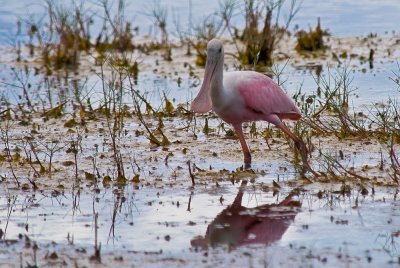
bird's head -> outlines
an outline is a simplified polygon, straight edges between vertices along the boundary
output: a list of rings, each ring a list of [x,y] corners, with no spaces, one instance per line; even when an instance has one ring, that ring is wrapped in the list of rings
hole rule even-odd
[[[213,39],[209,41],[207,47],[207,57],[206,70],[208,66],[209,65],[216,65],[224,56],[224,51],[223,44],[220,40],[216,39]]]
[[[224,53],[223,44],[219,39],[213,39],[208,42],[207,49],[207,57],[203,82],[200,91],[196,97],[193,101],[191,105],[191,110],[195,112],[202,113],[209,112],[212,108],[212,103],[210,93],[211,85],[216,76],[221,78],[220,79],[222,83],[222,77],[224,57]]]

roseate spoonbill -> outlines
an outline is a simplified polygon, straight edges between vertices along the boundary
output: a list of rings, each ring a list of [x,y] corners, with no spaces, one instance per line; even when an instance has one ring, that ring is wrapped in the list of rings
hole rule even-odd
[[[223,73],[224,61],[224,50],[222,41],[215,39],[208,42],[207,49],[207,55],[204,79],[202,85],[198,94],[191,104],[191,110],[198,113],[206,113],[212,109],[226,122],[231,124],[237,133],[244,155],[244,160],[245,168],[251,168],[251,154],[245,140],[242,128],[242,123],[246,121],[252,121],[263,120],[271,123],[278,127],[292,139],[300,153],[302,160],[304,169],[308,169],[315,174],[310,167],[307,160],[307,149],[302,139],[298,137],[290,131],[282,121],[283,119],[298,120],[302,117],[299,110],[293,102],[272,79],[262,74],[252,71],[235,71]]]

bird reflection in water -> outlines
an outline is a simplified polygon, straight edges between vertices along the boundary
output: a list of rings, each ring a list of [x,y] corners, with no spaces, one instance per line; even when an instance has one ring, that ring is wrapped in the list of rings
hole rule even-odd
[[[240,187],[237,195],[233,203],[221,212],[208,226],[205,237],[201,236],[195,238],[191,240],[191,245],[196,248],[204,249],[210,246],[214,247],[220,245],[226,245],[233,248],[241,245],[258,244],[268,244],[280,240],[290,225],[294,220],[301,207],[301,202],[292,199],[297,195],[295,193],[291,193],[282,201],[278,204],[267,204],[252,208],[247,208],[242,205],[242,199],[247,182],[245,180]]]

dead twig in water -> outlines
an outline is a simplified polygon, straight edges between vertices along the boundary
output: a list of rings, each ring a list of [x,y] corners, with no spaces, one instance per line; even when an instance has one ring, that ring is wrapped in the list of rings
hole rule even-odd
[[[34,173],[34,177],[35,176],[39,177],[40,175],[36,168],[34,167],[31,153],[33,152],[29,151],[28,151],[27,147],[28,143],[26,140],[22,140],[22,146],[24,150],[26,158],[28,161],[28,162]]]
[[[391,162],[391,167],[393,170],[393,175],[390,175],[394,181],[398,184],[399,184],[400,176],[400,162],[395,152],[394,147],[394,139],[392,134],[392,136],[390,145],[390,149],[389,153]]]
[[[53,159],[55,154],[60,151],[66,147],[66,144],[62,143],[62,141],[61,140],[53,139],[50,142],[46,141],[38,141],[38,143],[42,145],[46,150],[42,152],[49,157],[48,171],[49,173],[50,179],[52,176],[52,169]]]
[[[100,254],[101,248],[101,243],[98,243],[98,227],[99,229],[98,222],[98,212],[96,212],[95,215],[94,219],[95,229],[95,234],[94,255],[93,254],[90,258],[91,260],[95,260],[99,262],[100,264],[101,260],[101,256]]]
[[[189,174],[191,178],[193,188],[195,185],[195,177],[192,172],[191,169],[190,163],[191,164],[190,160],[188,161],[187,162],[188,166]]]
[[[191,202],[193,194],[193,192],[191,192],[189,199],[187,210],[187,211],[191,212]]]
[[[38,156],[38,152],[34,144],[33,143],[34,139],[35,139],[33,135],[31,133],[30,136],[25,137],[26,142],[29,144],[31,151],[33,154],[36,160],[36,163],[38,163],[40,167],[40,173],[44,173],[46,170],[46,169],[40,160]]]
[[[20,187],[20,183],[15,173],[14,168],[12,162],[13,162],[13,158],[11,154],[10,140],[9,135],[9,131],[11,128],[10,123],[7,119],[6,124],[4,130],[1,126],[0,131],[0,138],[3,140],[5,148],[7,160],[9,164],[9,167],[11,171],[13,177],[16,183],[18,188]]]
[[[8,200],[7,208],[7,212],[6,223],[5,228],[3,232],[3,238],[5,238],[7,233],[7,229],[10,221],[12,212],[14,212],[15,204],[16,204],[17,196],[13,196],[8,196],[7,200]]]

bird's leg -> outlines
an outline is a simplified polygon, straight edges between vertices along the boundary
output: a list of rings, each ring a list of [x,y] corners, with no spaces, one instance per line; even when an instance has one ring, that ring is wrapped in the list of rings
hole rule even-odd
[[[277,125],[280,129],[290,137],[295,143],[296,148],[297,148],[300,153],[302,159],[303,165],[303,169],[304,171],[307,170],[314,174],[314,175],[318,176],[318,172],[317,174],[311,167],[308,162],[307,155],[308,154],[306,146],[301,138],[297,136],[293,133],[282,123],[278,125]]]
[[[244,168],[247,169],[251,168],[251,154],[245,140],[241,124],[237,124],[239,125],[233,125],[234,128],[239,138],[240,143],[243,151],[244,157],[244,164],[245,164]]]
[[[240,207],[242,202],[242,198],[244,193],[244,191],[247,185],[247,180],[243,180],[239,189],[239,191],[236,197],[235,198],[234,202],[232,204],[233,207]]]

